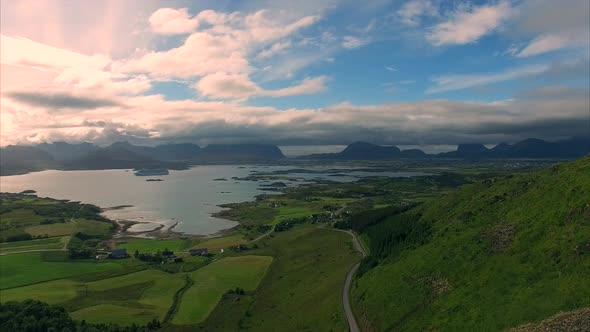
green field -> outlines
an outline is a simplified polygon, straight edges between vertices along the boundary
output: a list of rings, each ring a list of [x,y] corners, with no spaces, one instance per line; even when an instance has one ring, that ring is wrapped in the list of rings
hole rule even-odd
[[[76,297],[77,293],[77,287],[78,283],[74,281],[66,279],[61,279],[52,281],[44,282],[31,285],[13,288],[0,291],[0,298],[2,302],[15,301],[22,301],[28,299],[34,299],[52,304],[58,304],[67,301]]]
[[[179,251],[185,250],[192,245],[192,240],[176,239],[165,240],[155,239],[145,239],[135,238],[133,239],[129,239],[124,243],[118,243],[117,246],[119,248],[125,248],[131,253],[135,252],[136,250],[142,253],[155,253],[158,251],[163,251],[167,249],[174,252]]]
[[[274,260],[268,272],[255,293],[239,296],[240,300],[236,302],[236,295],[225,296],[210,316],[200,327],[206,331],[231,331],[241,329],[255,331],[276,331],[279,326],[281,331],[346,331],[346,323],[342,309],[341,293],[346,273],[359,258],[359,254],[353,249],[350,235],[345,233],[310,225],[302,225],[282,233],[274,233],[273,237],[262,240],[259,250],[252,250],[251,254],[258,252],[275,256]]]
[[[91,323],[110,322],[125,325],[133,323],[145,323],[155,318],[162,321],[172,302],[174,293],[185,284],[182,274],[171,274],[157,270],[150,269],[117,277],[86,283],[84,288],[79,289],[78,297],[62,304],[72,312],[72,317],[79,320],[83,319]]]
[[[20,286],[52,280],[98,273],[119,273],[124,271],[124,266],[118,262],[100,262],[88,261],[72,262],[67,260],[65,253],[45,253],[35,252],[0,256],[0,289],[7,289]],[[46,259],[51,256],[51,260]]]
[[[194,283],[184,294],[181,300],[179,309],[171,322],[180,325],[195,324],[204,320],[215,307],[224,293],[231,289],[238,287],[251,291],[255,289],[265,274],[273,258],[268,256],[249,256],[230,257],[224,258],[198,270],[189,274]]]
[[[192,248],[207,248],[210,253],[216,253],[220,251],[220,249],[227,249],[233,246],[236,246],[241,244],[245,244],[247,242],[242,235],[238,234],[233,234],[226,236],[215,238],[206,239],[197,243],[192,246]]]
[[[10,242],[0,243],[0,253],[7,253],[24,251],[31,250],[55,249],[59,249],[63,248],[66,242],[69,237],[65,236],[63,237],[56,237],[24,241]]]

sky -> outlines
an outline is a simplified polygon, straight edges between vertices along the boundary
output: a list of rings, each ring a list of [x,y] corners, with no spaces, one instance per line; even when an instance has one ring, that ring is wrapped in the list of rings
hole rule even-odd
[[[326,151],[316,146],[341,147],[357,140],[379,144],[421,147],[436,150],[461,143],[511,143],[529,137],[554,140],[590,135],[590,1],[582,0],[528,0],[468,1],[450,0],[368,1],[339,0],[167,1],[143,0],[133,1],[18,0],[1,2],[0,79],[1,145],[65,141],[72,143],[86,141],[104,145],[123,140],[148,145],[173,142],[214,143],[274,143],[290,151]]]

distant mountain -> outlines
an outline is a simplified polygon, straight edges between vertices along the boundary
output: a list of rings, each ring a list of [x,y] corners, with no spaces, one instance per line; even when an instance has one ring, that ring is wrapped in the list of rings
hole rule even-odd
[[[63,164],[63,169],[90,169],[94,170],[101,169],[117,169],[140,168],[182,168],[181,165],[155,159],[149,157],[121,146],[116,145],[103,148],[100,148],[86,156]]]
[[[400,158],[423,158],[429,156],[421,150],[416,149],[404,150],[402,151],[398,148],[394,146],[381,146],[365,142],[354,142],[347,146],[345,149],[338,153],[334,153],[314,154],[300,157],[297,159],[320,160],[384,160]]]
[[[10,175],[21,174],[29,172],[47,169],[56,168],[60,165],[50,154],[36,147],[28,146],[8,146],[5,148],[0,149],[0,175]]]
[[[99,147],[89,143],[71,144],[63,142],[43,143],[36,146],[11,146],[1,149],[1,163],[2,175],[8,175],[19,174],[52,168],[72,170],[81,169],[116,169],[139,168],[158,168],[181,169],[185,168],[192,164],[232,164],[268,162],[286,158],[277,146],[268,144],[251,144],[219,145],[215,144],[202,148],[197,145],[189,143],[159,145],[154,147],[134,145],[128,142],[116,142],[106,147]]]
[[[74,160],[86,156],[100,148],[97,146],[87,142],[76,144],[72,144],[64,142],[54,142],[52,143],[43,143],[36,146],[37,148],[42,150],[50,154],[55,160],[60,162],[65,161]]]
[[[255,162],[274,161],[286,158],[280,149],[276,145],[266,144],[237,144],[233,145],[225,144],[211,144],[202,149],[198,157],[194,159],[194,162],[211,164],[216,163],[244,163]]]
[[[499,159],[504,158],[546,158],[567,159],[580,157],[590,153],[590,138],[576,138],[555,142],[550,142],[538,139],[530,138],[511,145],[504,143],[499,144],[489,150],[481,144],[463,144],[459,145],[456,151],[448,152],[439,154],[438,157],[451,158],[467,158],[484,159],[495,158]]]

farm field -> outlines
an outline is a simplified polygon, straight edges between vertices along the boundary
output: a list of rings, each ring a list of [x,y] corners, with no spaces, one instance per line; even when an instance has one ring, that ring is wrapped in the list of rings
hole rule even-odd
[[[111,261],[105,262],[83,261],[77,262],[67,261],[67,253],[55,252],[34,252],[0,256],[0,285],[1,289],[6,289],[52,280],[101,273],[115,274],[124,272],[125,268],[122,263]]]
[[[346,327],[341,300],[341,291],[347,270],[358,260],[359,255],[353,248],[350,236],[345,233],[310,225],[302,225],[285,232],[273,233],[273,237],[262,240],[257,250],[251,250],[249,254],[266,254],[275,256],[273,262],[269,269],[268,274],[261,283],[255,293],[237,296],[232,294],[225,295],[220,303],[205,322],[198,326],[205,331],[228,331],[241,329],[256,331],[275,331],[277,326],[281,326],[283,331],[306,331],[344,331]]]
[[[192,242],[191,240],[177,239],[153,239],[131,238],[133,239],[128,239],[123,243],[118,243],[117,246],[119,248],[125,248],[131,253],[135,252],[136,250],[142,253],[155,253],[158,251],[163,251],[167,249],[171,251],[181,251],[186,249],[191,246]]]
[[[7,253],[24,251],[31,250],[54,249],[61,249],[65,244],[69,236],[65,236],[63,237],[56,237],[24,241],[10,242],[0,243],[0,253]]]
[[[248,291],[253,291],[258,285],[260,281],[264,276],[273,259],[271,256],[258,256],[246,255],[248,256],[227,257],[212,263],[196,271],[189,274],[194,283],[184,294],[180,302],[180,306],[172,321],[173,324],[180,325],[195,324],[204,320],[215,307],[224,294],[229,290],[238,287]]]

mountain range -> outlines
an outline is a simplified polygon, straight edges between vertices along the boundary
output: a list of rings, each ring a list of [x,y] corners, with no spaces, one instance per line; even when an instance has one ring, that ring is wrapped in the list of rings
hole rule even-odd
[[[510,159],[514,158],[547,159],[571,159],[580,157],[590,153],[590,137],[586,138],[575,138],[554,142],[531,138],[512,144],[501,143],[492,148],[488,148],[482,144],[459,144],[455,151],[436,154],[427,154],[421,150],[417,149],[401,150],[394,146],[381,146],[365,142],[356,142],[349,145],[341,152],[335,153],[314,154],[300,157],[297,159],[316,160],[385,160],[398,159],[437,158],[478,159]]]
[[[12,175],[47,169],[107,169],[154,168],[183,169],[194,164],[240,164],[274,162],[286,159],[279,147],[271,144],[213,144],[202,147],[192,143],[170,144],[154,146],[144,146],[134,145],[128,142],[117,142],[105,147],[100,147],[90,143],[73,144],[61,142],[39,144],[34,146],[10,146],[0,149],[0,174],[5,175]],[[395,146],[382,146],[364,142],[354,142],[338,153],[314,154],[292,158],[298,160],[341,161],[368,160],[421,159],[429,158],[480,159],[542,158],[549,159],[567,159],[580,157],[590,153],[590,138],[576,138],[555,142],[551,142],[530,138],[514,144],[499,144],[492,148],[488,148],[482,144],[460,144],[455,151],[437,154],[428,154],[418,149],[401,150]]]

